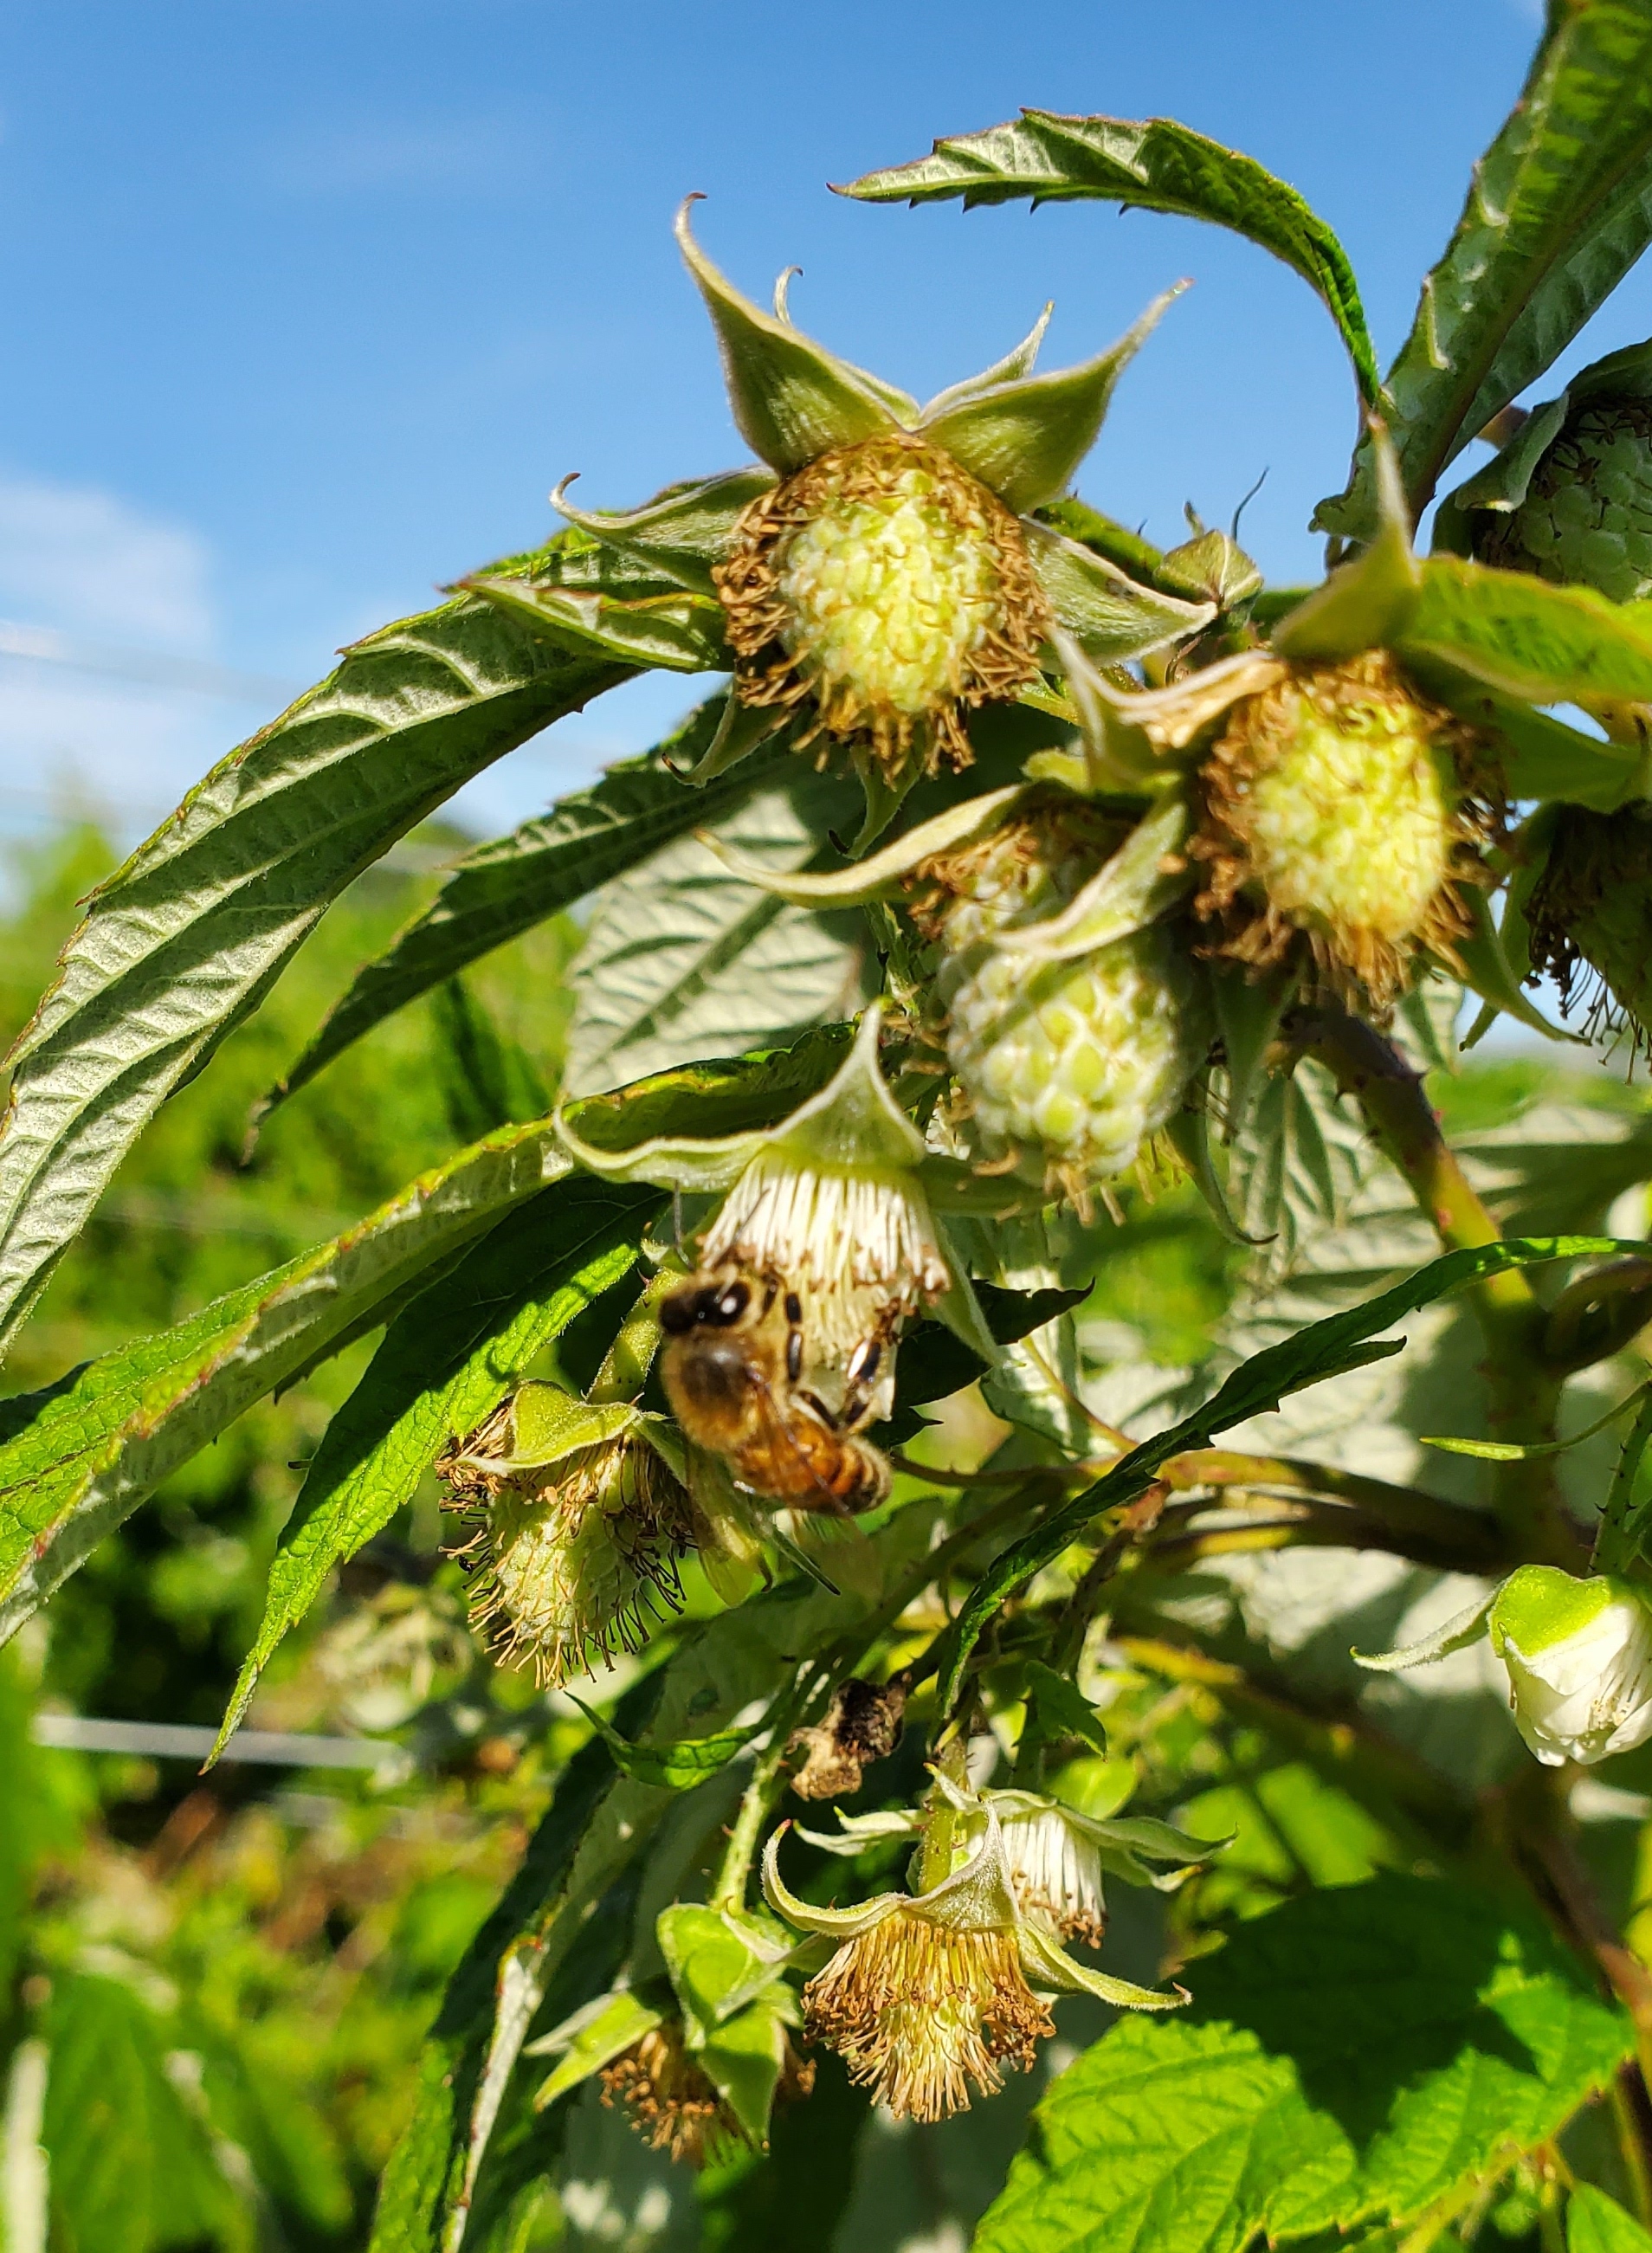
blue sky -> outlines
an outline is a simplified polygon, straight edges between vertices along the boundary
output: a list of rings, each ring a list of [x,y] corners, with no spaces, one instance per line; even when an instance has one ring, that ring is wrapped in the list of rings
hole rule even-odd
[[[755,296],[794,262],[793,317],[923,395],[996,356],[1054,296],[1049,365],[1093,353],[1179,276],[1195,282],[1128,374],[1080,488],[1115,515],[1174,540],[1183,499],[1222,520],[1265,468],[1245,533],[1272,577],[1314,571],[1307,511],[1342,480],[1353,425],[1352,388],[1328,320],[1294,275],[1211,228],[1092,206],[976,212],[860,208],[825,187],[1031,105],[1128,116],[1169,113],[1248,150],[1296,185],[1342,235],[1384,356],[1408,325],[1418,279],[1455,220],[1470,164],[1516,93],[1538,24],[1536,0],[1172,0],[935,7],[905,0],[573,6],[563,0],[24,0],[0,42],[0,724],[7,742],[0,829],[35,820],[52,795],[77,794],[145,827],[220,753],[325,668],[337,644],[429,600],[434,585],[549,530],[548,488],[574,469],[586,505],[629,506],[663,483],[739,460],[704,319],[669,236],[680,196],[701,190],[698,231],[709,253]],[[505,827],[652,736],[687,699],[682,682],[656,677],[570,721],[471,788],[462,811],[478,829]],[[1647,280],[1635,276],[1567,364],[1652,330]],[[12,650],[113,655],[103,675]],[[131,682],[124,652],[144,653],[152,679]]]

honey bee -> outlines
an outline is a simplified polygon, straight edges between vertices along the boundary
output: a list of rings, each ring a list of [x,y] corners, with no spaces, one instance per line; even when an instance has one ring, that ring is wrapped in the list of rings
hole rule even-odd
[[[741,1485],[788,1508],[848,1513],[872,1508],[889,1492],[889,1467],[882,1454],[856,1433],[869,1418],[885,1341],[869,1338],[855,1350],[846,1374],[843,1404],[835,1412],[803,1381],[804,1344],[802,1301],[777,1280],[731,1271],[697,1273],[662,1301],[659,1316],[666,1337],[661,1377],[673,1411],[690,1440],[724,1457]]]

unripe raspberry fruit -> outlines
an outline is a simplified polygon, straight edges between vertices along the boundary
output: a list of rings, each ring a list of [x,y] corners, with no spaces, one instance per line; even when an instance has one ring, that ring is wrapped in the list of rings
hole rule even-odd
[[[1208,1028],[1191,966],[1168,927],[1154,924],[1075,959],[1050,961],[995,944],[1000,934],[1055,916],[1119,846],[1126,826],[1076,799],[1037,806],[977,847],[921,864],[912,882],[930,887],[913,913],[943,951],[937,988],[946,1014],[945,1050],[988,1156],[1015,1151],[1042,1162],[1045,1184],[1077,1198],[1134,1164],[1144,1142],[1172,1117],[1208,1046]]]
[[[1591,586],[1615,601],[1639,600],[1652,593],[1652,400],[1602,398],[1579,404],[1533,471],[1524,498],[1515,510],[1483,510],[1474,513],[1474,553],[1483,562],[1560,582]]]
[[[1474,793],[1475,736],[1452,715],[1418,694],[1385,651],[1370,651],[1339,665],[1296,665],[1282,680],[1237,706],[1203,771],[1204,819],[1189,850],[1209,868],[1195,909],[1222,926],[1209,950],[1263,969],[1281,960],[1303,933],[1323,980],[1345,999],[1385,1010],[1409,982],[1412,955],[1425,946],[1447,957],[1470,923],[1457,887],[1478,874],[1473,850],[1490,826],[1490,801]]]
[[[714,573],[737,660],[736,690],[747,705],[815,708],[803,743],[822,733],[865,743],[892,783],[935,768],[943,757],[959,768],[971,761],[962,714],[984,701],[1010,698],[1037,674],[1037,652],[1049,628],[1049,609],[1035,578],[1020,526],[1008,509],[944,451],[904,432],[832,449],[750,505],[738,521],[731,555]]]
[[[1558,808],[1548,860],[1527,904],[1534,966],[1554,976],[1565,1009],[1580,999],[1586,1006],[1587,1029],[1592,1036],[1627,1031],[1637,1049],[1652,1039],[1652,806],[1642,803],[1607,815],[1570,806]]]

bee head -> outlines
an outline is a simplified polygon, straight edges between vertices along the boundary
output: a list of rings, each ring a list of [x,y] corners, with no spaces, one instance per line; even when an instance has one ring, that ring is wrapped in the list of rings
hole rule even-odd
[[[697,1279],[668,1294],[659,1305],[660,1326],[668,1336],[684,1337],[696,1331],[729,1331],[740,1326],[753,1303],[751,1285],[739,1277],[706,1281]]]

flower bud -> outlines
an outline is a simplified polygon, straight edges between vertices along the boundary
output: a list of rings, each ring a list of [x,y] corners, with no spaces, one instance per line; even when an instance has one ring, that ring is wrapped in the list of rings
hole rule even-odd
[[[1587,1766],[1652,1738],[1652,1594],[1634,1583],[1604,1574],[1579,1580],[1555,1567],[1526,1566],[1509,1575],[1491,1606],[1488,1623],[1493,1647],[1509,1673],[1512,1715],[1525,1743],[1543,1765],[1558,1767],[1569,1759]]]
[[[1479,877],[1473,849],[1489,830],[1492,809],[1475,770],[1474,732],[1417,692],[1386,651],[1372,650],[1339,664],[1296,664],[1270,687],[1237,703],[1203,771],[1204,816],[1189,850],[1209,870],[1195,907],[1223,931],[1212,951],[1261,970],[1284,959],[1302,933],[1323,980],[1345,999],[1386,1010],[1409,982],[1413,955],[1425,946],[1447,957],[1470,924],[1458,887]]]

